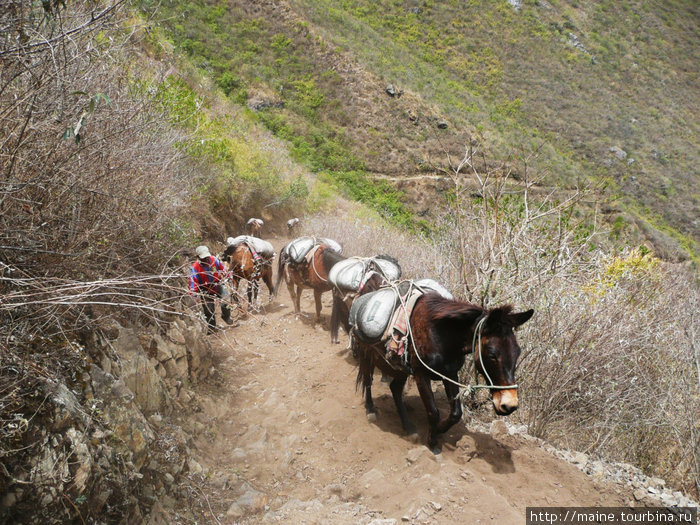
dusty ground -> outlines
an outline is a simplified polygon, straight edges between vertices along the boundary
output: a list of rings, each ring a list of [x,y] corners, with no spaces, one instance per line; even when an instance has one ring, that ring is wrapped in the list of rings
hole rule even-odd
[[[218,357],[216,380],[201,386],[195,396],[202,410],[197,417],[203,423],[193,445],[207,480],[201,492],[206,501],[205,516],[212,523],[393,523],[479,523],[512,524],[525,523],[525,506],[623,506],[633,498],[622,487],[594,482],[572,465],[557,459],[540,448],[534,440],[496,430],[487,434],[470,428],[469,421],[457,425],[444,436],[442,454],[435,456],[424,446],[426,427],[425,413],[414,384],[406,388],[407,403],[422,436],[418,444],[404,437],[388,386],[375,378],[374,394],[379,414],[375,423],[368,422],[360,395],[355,390],[356,363],[343,344],[331,345],[328,330],[331,294],[325,294],[321,326],[312,326],[313,298],[309,289],[302,294],[302,318],[296,319],[284,284],[276,300],[216,337],[214,344]],[[443,412],[447,405],[441,385],[434,383]]]

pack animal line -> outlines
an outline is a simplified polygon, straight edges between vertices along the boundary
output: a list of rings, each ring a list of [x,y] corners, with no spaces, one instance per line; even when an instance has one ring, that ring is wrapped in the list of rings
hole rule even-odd
[[[289,219],[286,224],[287,226],[288,231],[290,234],[294,232],[299,229],[300,222],[300,218],[294,217],[296,218]]]
[[[229,265],[229,271],[232,285],[236,293],[233,294],[235,302],[239,305],[238,288],[241,280],[246,280],[248,283],[246,292],[249,310],[257,301],[259,289],[259,281],[262,280],[268,288],[270,302],[274,296],[273,275],[272,264],[275,253],[271,244],[261,239],[250,236],[240,236],[227,239],[227,247],[224,252],[223,257]]]

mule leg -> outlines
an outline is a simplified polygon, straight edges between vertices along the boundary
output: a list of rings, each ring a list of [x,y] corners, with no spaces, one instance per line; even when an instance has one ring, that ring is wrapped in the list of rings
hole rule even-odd
[[[405,405],[403,399],[403,391],[408,378],[407,374],[393,378],[389,386],[404,430],[409,435],[411,440],[415,442],[418,438],[416,427],[410,419]]]
[[[426,410],[429,425],[428,440],[428,447],[437,455],[440,451],[437,446],[438,442],[437,438],[438,432],[438,427],[440,416],[438,408],[437,408],[429,379],[417,374],[416,373],[415,380],[420,396]]]
[[[249,309],[253,308],[257,304],[258,288],[259,288],[257,280],[253,280],[248,282],[247,294],[248,304]]]
[[[340,308],[339,303],[343,301],[333,291],[333,303],[332,307],[330,325],[330,329],[331,343],[339,344],[339,339],[338,337],[340,321],[339,318],[340,313],[339,308]]]
[[[269,291],[269,302],[273,301],[274,293],[274,288],[272,276],[272,271],[270,266],[268,271],[263,272],[262,278],[267,287]]]
[[[300,305],[301,293],[303,289],[302,286],[298,285],[296,286],[295,305],[295,312],[300,315]]]
[[[295,314],[299,314],[299,305],[297,299],[297,294],[295,294],[295,286],[294,282],[290,279],[290,280],[285,279],[286,283],[293,306]]]
[[[253,282],[249,281],[247,283],[246,293],[247,299],[247,306],[248,310],[251,310],[253,306]]]
[[[448,430],[462,418],[462,410],[461,403],[459,399],[459,388],[449,381],[443,380],[445,391],[450,402],[450,412],[447,417],[440,422],[437,429],[437,434],[442,434]]]
[[[240,306],[239,293],[238,294],[239,281],[237,277],[233,276],[232,275],[231,282],[231,283],[233,291],[232,295],[237,308]]]
[[[322,306],[321,297],[322,299],[322,291],[320,290],[314,289],[314,296],[316,312],[315,321],[313,322],[317,323],[320,321],[320,317]]]
[[[376,410],[373,401],[371,387],[372,387],[374,368],[374,364],[371,356],[367,351],[362,357],[360,367],[362,374],[362,387],[365,398],[365,408],[368,421],[372,422],[376,421]]]

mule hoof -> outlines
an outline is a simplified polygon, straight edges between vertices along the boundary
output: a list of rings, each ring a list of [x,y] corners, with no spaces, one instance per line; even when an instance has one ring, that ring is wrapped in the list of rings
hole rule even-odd
[[[416,443],[419,441],[419,436],[417,432],[414,432],[408,436],[408,438],[411,442]]]
[[[431,452],[435,455],[437,460],[441,460],[442,458],[441,453],[442,451],[441,446],[437,445],[435,446],[430,448]]]
[[[373,413],[367,413],[367,417],[368,421],[372,422],[376,422],[376,413],[372,412]]]

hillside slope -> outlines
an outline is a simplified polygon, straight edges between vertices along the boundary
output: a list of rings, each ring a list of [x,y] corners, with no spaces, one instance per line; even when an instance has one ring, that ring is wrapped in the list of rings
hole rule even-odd
[[[407,178],[397,186],[408,190],[408,205],[422,215],[436,211],[435,195],[446,191],[446,182],[421,185],[414,176],[424,172],[444,177],[448,155],[458,160],[472,137],[479,137],[488,152],[488,164],[492,169],[504,162],[517,177],[541,177],[551,186],[569,187],[591,181],[607,184],[605,212],[620,231],[631,236],[639,227],[664,255],[674,256],[673,243],[693,252],[698,238],[697,118],[699,102],[694,80],[697,75],[697,6],[692,3],[512,2],[436,2],[250,1],[228,0],[224,2],[166,2],[156,12],[176,45],[216,79],[233,100],[250,107],[275,134],[290,141],[295,156],[360,200],[373,200],[357,188],[357,172]],[[157,5],[144,0],[147,11]]]

